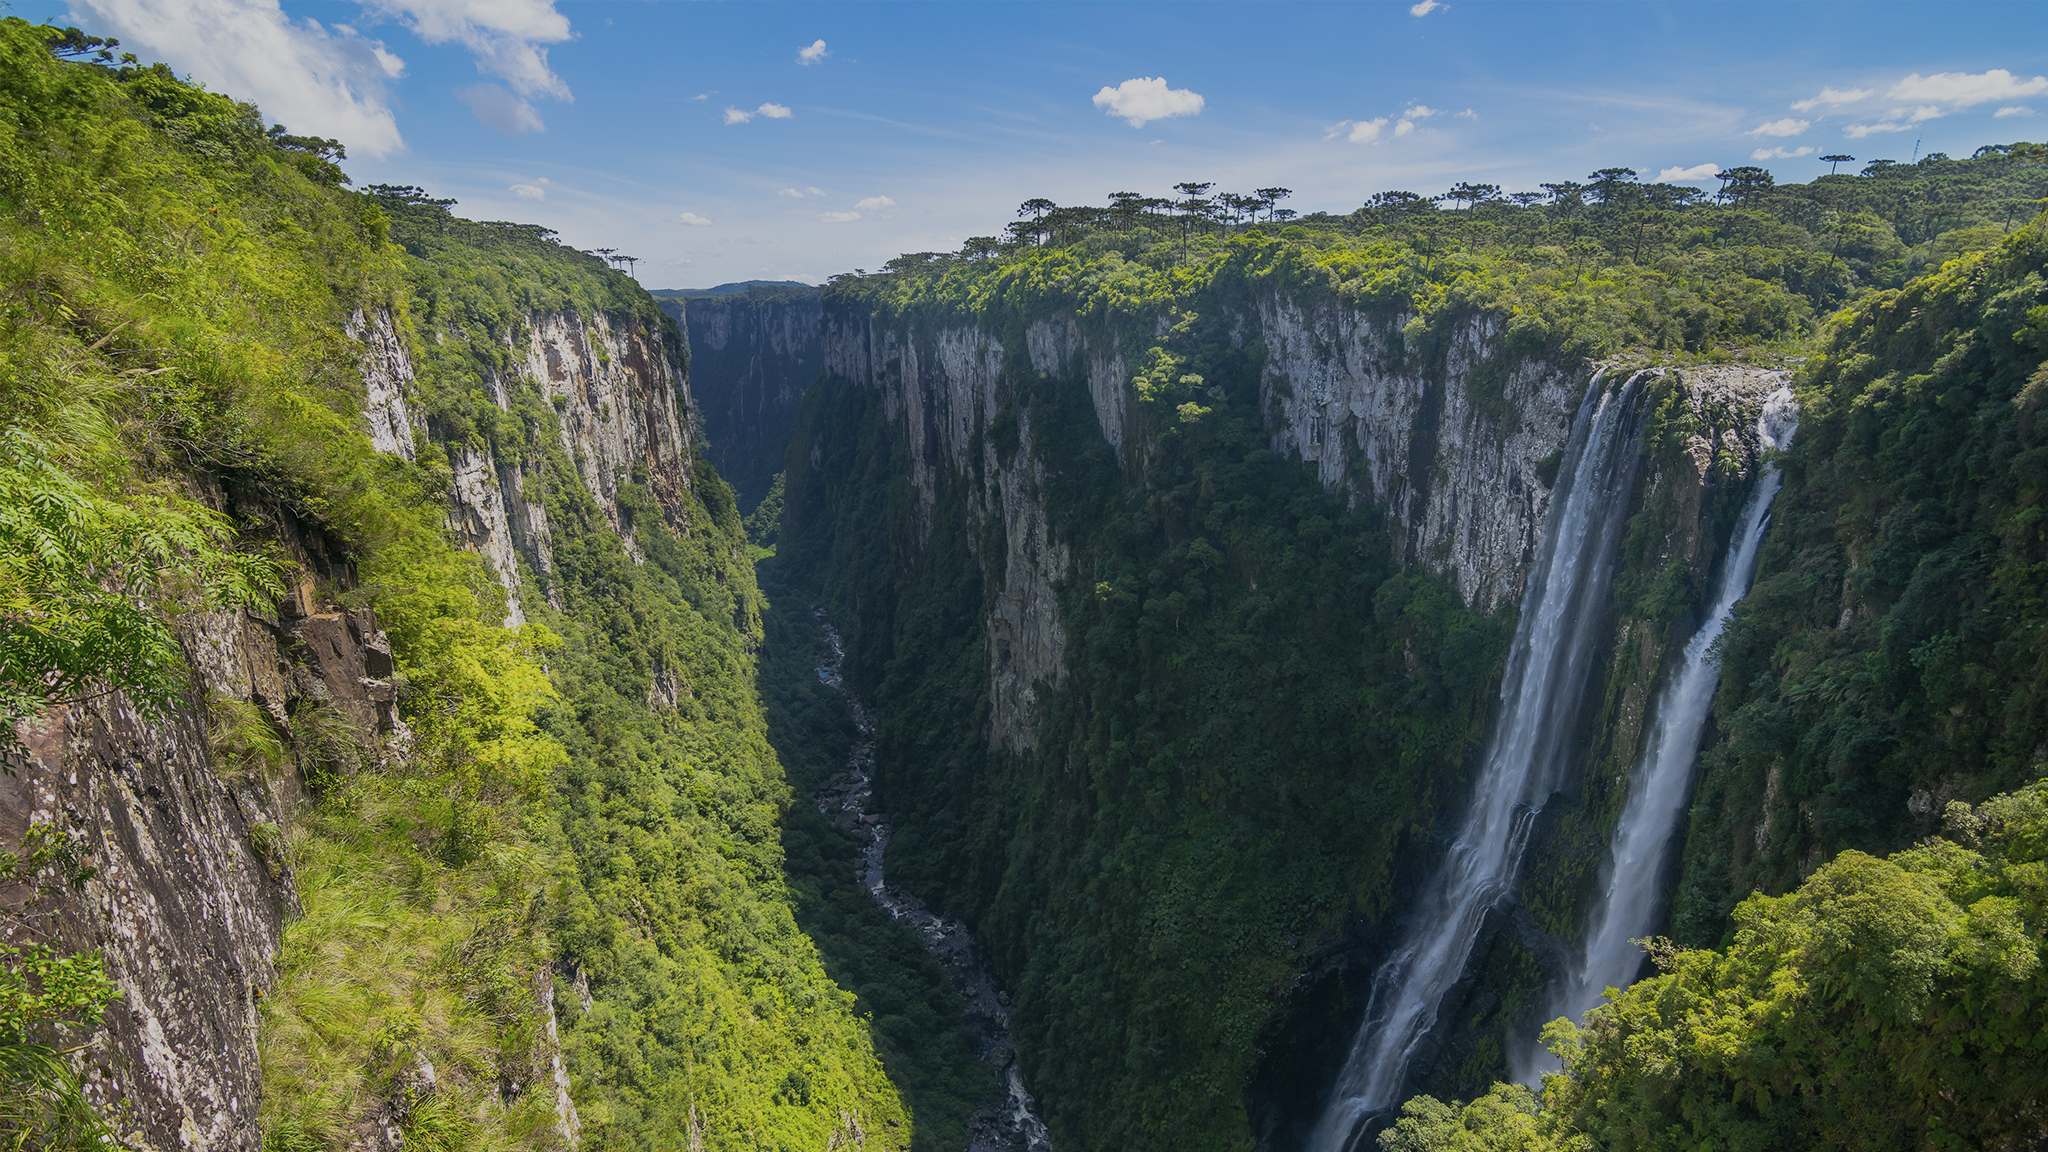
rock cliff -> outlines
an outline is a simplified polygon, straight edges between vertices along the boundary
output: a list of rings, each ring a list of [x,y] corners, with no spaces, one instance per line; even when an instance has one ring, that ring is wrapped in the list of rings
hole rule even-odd
[[[688,382],[677,332],[621,326],[601,312],[587,319],[571,314],[528,314],[504,347],[512,370],[488,380],[492,401],[501,412],[511,413],[515,391],[532,388],[553,412],[554,432],[581,482],[612,530],[619,531],[630,553],[636,547],[619,496],[628,483],[644,486],[666,521],[679,532],[687,532],[682,496],[693,484],[689,464],[693,437]],[[549,596],[553,543],[541,487],[542,452],[507,452],[474,438],[447,444],[411,413],[405,397],[416,372],[387,312],[378,311],[366,321],[359,312],[348,328],[363,344],[362,370],[368,394],[363,418],[377,448],[411,459],[428,440],[445,451],[452,474],[450,523],[470,549],[487,558],[508,594],[509,623],[526,619],[519,600],[530,589]]]
[[[784,453],[803,392],[823,369],[822,306],[819,290],[785,286],[759,286],[734,294],[662,298],[662,309],[682,325],[689,343],[691,390],[700,414],[705,454],[737,493],[742,509],[750,509],[766,494],[775,475],[783,470]]]
[[[100,949],[119,994],[83,1055],[88,1093],[130,1148],[152,1152],[258,1149],[257,1003],[270,988],[285,920],[296,908],[283,834],[319,754],[300,730],[340,731],[366,755],[382,757],[395,730],[390,647],[368,610],[344,612],[321,599],[315,588],[345,586],[350,575],[318,537],[301,537],[288,511],[258,508],[242,512],[266,520],[298,565],[299,577],[277,614],[223,613],[186,616],[177,629],[197,675],[183,705],[161,716],[141,713],[121,694],[108,695],[53,710],[40,732],[23,726],[29,757],[0,779],[0,846],[14,848],[33,824],[62,830],[96,872],[82,890],[67,892],[45,924],[69,949]],[[249,722],[267,726],[290,752],[278,771],[238,762],[220,751],[223,704],[255,705]]]

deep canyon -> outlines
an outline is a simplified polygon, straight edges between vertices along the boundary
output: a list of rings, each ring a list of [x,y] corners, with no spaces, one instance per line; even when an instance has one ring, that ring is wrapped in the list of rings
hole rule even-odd
[[[0,776],[1,1047],[28,1147],[171,1149],[1270,1149],[2036,1146],[2048,1134],[2042,867],[2048,816],[2048,428],[2048,222],[1996,224],[2008,199],[2048,195],[2038,144],[1692,199],[1631,180],[1541,204],[1499,200],[1247,222],[1193,207],[1056,209],[996,245],[914,255],[822,285],[658,292],[539,226],[468,221],[417,189],[348,190],[327,153],[164,71],[59,61],[33,26],[0,27],[0,285],[10,406],[0,447],[1,655],[17,741]]]

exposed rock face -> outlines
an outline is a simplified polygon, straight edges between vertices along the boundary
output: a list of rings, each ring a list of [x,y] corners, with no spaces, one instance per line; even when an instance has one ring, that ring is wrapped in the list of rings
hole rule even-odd
[[[1503,318],[1481,313],[1457,325],[1440,364],[1416,364],[1399,344],[1407,316],[1375,316],[1330,303],[1305,310],[1289,299],[1270,297],[1261,303],[1257,320],[1268,352],[1260,384],[1276,451],[1300,451],[1329,487],[1349,483],[1358,499],[1382,501],[1405,532],[1403,561],[1452,578],[1469,607],[1489,612],[1503,599],[1518,600],[1547,516],[1556,455],[1563,448],[1587,375],[1534,360],[1512,360],[1505,351]]]
[[[613,529],[624,527],[618,501],[623,485],[644,484],[673,528],[687,532],[683,498],[691,486],[689,395],[678,344],[657,331],[619,327],[602,314],[588,320],[569,314],[529,314],[523,327],[523,343],[511,347],[516,378],[490,380],[493,401],[508,412],[514,388],[536,387],[556,413],[561,443],[582,482]],[[508,593],[509,623],[523,623],[524,564],[546,595],[554,550],[545,507],[539,497],[537,460],[501,459],[485,446],[466,442],[444,445],[452,472],[450,523],[469,548],[488,559]],[[351,320],[350,333],[365,341],[364,374],[371,402],[365,412],[374,445],[412,459],[415,445],[427,439],[431,429],[411,421],[401,388],[415,379],[410,357],[381,310],[368,321]],[[636,548],[628,531],[621,533],[630,554]]]
[[[823,368],[820,290],[766,285],[735,294],[661,300],[662,308],[683,326],[689,343],[691,390],[701,415],[706,455],[739,496],[741,509],[750,509],[767,493],[774,475],[783,469],[784,453],[803,393]]]
[[[1054,587],[1072,567],[1068,544],[1054,538],[1039,492],[1045,469],[1033,451],[1029,409],[1017,412],[1017,445],[1007,456],[985,432],[1011,398],[1000,340],[976,329],[962,328],[909,336],[866,322],[848,324],[827,320],[826,369],[882,393],[886,418],[904,431],[911,482],[917,493],[919,540],[929,539],[937,494],[942,483],[965,483],[970,514],[980,523],[994,517],[1001,524],[1002,554],[990,555],[976,542],[977,560],[997,596],[983,633],[989,673],[992,739],[1014,751],[1034,746],[1037,718],[1036,685],[1063,683],[1065,635]],[[1057,366],[1053,354],[1067,350],[1056,331],[1048,331],[1037,343],[1048,351],[1047,370]]]
[[[121,990],[83,1058],[89,1093],[133,1149],[257,1150],[257,1001],[271,988],[286,913],[294,904],[290,876],[281,854],[281,830],[302,794],[295,773],[273,777],[221,762],[208,743],[208,695],[255,704],[281,734],[310,708],[331,709],[368,749],[393,727],[390,646],[367,611],[271,617],[236,612],[186,617],[178,629],[200,679],[184,706],[163,717],[143,716],[119,693],[54,711],[42,732],[23,731],[32,754],[14,776],[0,776],[0,849],[17,847],[31,824],[60,828],[98,872],[82,891],[62,897],[43,926],[69,949],[102,949],[108,974]]]
[[[345,321],[344,332],[364,345],[361,368],[366,390],[364,413],[372,443],[378,450],[414,460],[416,448],[413,423],[405,396],[416,381],[409,356],[387,309],[378,309],[367,315],[359,308]]]

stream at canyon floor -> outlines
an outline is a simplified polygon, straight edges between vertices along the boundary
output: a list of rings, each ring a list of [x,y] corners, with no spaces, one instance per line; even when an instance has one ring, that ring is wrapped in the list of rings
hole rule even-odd
[[[885,882],[884,856],[890,834],[886,816],[873,811],[874,718],[843,684],[844,649],[841,638],[821,608],[813,608],[830,648],[830,660],[814,669],[820,681],[840,694],[851,711],[859,733],[845,770],[829,778],[813,794],[819,810],[855,838],[861,846],[856,877],[890,917],[911,927],[927,951],[938,960],[953,988],[964,998],[968,1018],[982,1033],[982,1058],[996,1068],[1005,1085],[1004,1107],[979,1111],[969,1118],[970,1152],[1023,1148],[1031,1152],[1052,1152],[1048,1132],[1024,1083],[1009,1030],[1009,998],[989,973],[982,949],[964,924],[934,916],[913,894]]]

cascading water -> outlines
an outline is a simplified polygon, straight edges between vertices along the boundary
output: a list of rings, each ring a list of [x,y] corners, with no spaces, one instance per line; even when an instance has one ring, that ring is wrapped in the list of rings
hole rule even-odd
[[[1486,914],[1512,885],[1536,811],[1557,785],[1592,659],[1591,646],[1608,594],[1616,549],[1639,462],[1638,375],[1613,391],[1596,374],[1574,420],[1545,537],[1529,579],[1503,678],[1498,717],[1464,822],[1438,874],[1417,904],[1403,945],[1375,976],[1367,1014],[1308,1146],[1314,1152],[1348,1152],[1368,1116],[1395,1104],[1416,1047],[1432,1028],[1443,995],[1461,976]]]
[[[1556,1012],[1576,1018],[1600,1002],[1606,987],[1627,988],[1641,967],[1644,951],[1630,942],[1654,928],[1664,859],[1688,794],[1692,768],[1719,674],[1712,650],[1753,576],[1771,505],[1782,483],[1777,462],[1767,460],[1740,514],[1708,619],[1685,647],[1682,664],[1668,682],[1658,702],[1652,732],[1629,786],[1629,794],[1615,831],[1603,895],[1591,915],[1582,963],[1561,989]],[[1787,448],[1797,428],[1799,409],[1789,387],[1767,396],[1756,426],[1766,452]],[[1539,1048],[1530,1067],[1556,1066]]]

